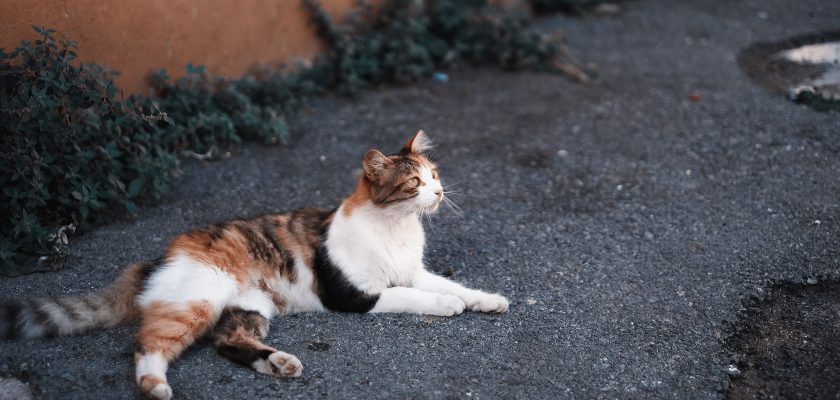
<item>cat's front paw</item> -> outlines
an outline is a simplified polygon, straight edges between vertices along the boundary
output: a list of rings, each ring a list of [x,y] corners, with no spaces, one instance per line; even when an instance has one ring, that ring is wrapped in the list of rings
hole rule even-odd
[[[469,309],[473,311],[489,313],[503,313],[508,311],[509,307],[509,302],[505,297],[497,294],[482,293],[481,295],[477,296],[469,302]]]
[[[435,305],[433,310],[431,310],[427,314],[439,316],[453,316],[461,314],[465,310],[466,306],[464,302],[456,296],[448,295],[439,295],[435,297]]]

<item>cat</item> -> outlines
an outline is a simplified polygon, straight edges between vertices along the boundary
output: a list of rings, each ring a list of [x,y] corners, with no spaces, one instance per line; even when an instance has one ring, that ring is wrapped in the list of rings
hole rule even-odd
[[[423,264],[425,237],[420,216],[435,212],[445,196],[436,165],[426,156],[432,145],[423,131],[416,132],[399,152],[388,156],[373,148],[364,155],[361,174],[355,189],[335,210],[305,208],[285,213],[228,221],[177,236],[158,260],[137,263],[127,268],[110,287],[79,297],[39,299],[7,304],[0,308],[0,339],[27,338],[74,334],[100,327],[109,327],[140,320],[135,380],[143,392],[152,398],[164,400],[173,396],[165,374],[169,363],[207,331],[221,356],[265,374],[286,378],[299,377],[304,369],[298,358],[263,343],[272,317],[296,312],[333,311],[364,313],[410,313],[452,317],[467,310],[492,313],[508,312],[509,302],[504,296],[471,289],[428,271]]]

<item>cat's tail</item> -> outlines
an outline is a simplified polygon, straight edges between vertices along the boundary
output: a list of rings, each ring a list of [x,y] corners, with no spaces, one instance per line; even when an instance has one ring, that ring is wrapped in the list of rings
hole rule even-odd
[[[30,338],[77,334],[96,328],[111,327],[134,320],[138,315],[136,299],[151,272],[158,266],[159,262],[145,262],[131,265],[123,271],[119,277],[109,287],[83,295],[34,299],[0,304],[0,339]]]

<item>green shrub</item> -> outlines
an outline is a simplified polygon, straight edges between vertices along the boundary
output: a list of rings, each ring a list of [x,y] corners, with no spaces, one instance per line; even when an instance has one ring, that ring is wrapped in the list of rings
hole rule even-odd
[[[202,66],[187,65],[186,75],[172,82],[165,71],[159,71],[152,75],[151,83],[156,94],[154,102],[178,123],[168,130],[166,147],[175,150],[188,150],[209,159],[218,157],[223,150],[244,141],[253,141],[265,144],[278,144],[287,142],[289,135],[288,119],[298,111],[308,96],[317,90],[317,85],[294,74],[284,75],[277,71],[269,72],[260,79],[250,76],[230,80],[208,76]]]
[[[316,69],[320,74],[314,79],[324,86],[348,94],[382,83],[406,83],[430,76],[436,71],[464,64],[476,65],[489,64],[511,69],[554,70],[570,71],[577,68],[571,65],[559,40],[532,32],[528,28],[528,21],[522,17],[505,14],[502,9],[492,7],[484,0],[440,0],[426,3],[425,8],[418,9],[415,0],[394,0],[387,3],[379,10],[363,9],[341,27],[335,26],[316,0],[305,0],[320,34],[331,46],[326,58]],[[585,78],[585,74],[578,68],[574,73],[576,78]]]
[[[623,0],[529,0],[536,12],[543,13],[556,13],[558,12],[572,14],[578,14],[585,13],[593,9],[600,4],[605,3],[616,3]]]
[[[67,235],[83,222],[100,220],[108,209],[122,209],[132,213],[136,208],[135,199],[146,193],[156,196],[165,190],[171,172],[177,165],[177,159],[160,145],[168,120],[165,114],[134,99],[123,102],[116,99],[117,90],[109,71],[97,65],[74,65],[76,43],[68,40],[57,42],[52,35],[52,30],[34,27],[41,37],[33,42],[26,42],[10,53],[0,50],[0,175],[2,214],[0,218],[0,261],[4,267],[14,266],[28,259],[65,254]]]

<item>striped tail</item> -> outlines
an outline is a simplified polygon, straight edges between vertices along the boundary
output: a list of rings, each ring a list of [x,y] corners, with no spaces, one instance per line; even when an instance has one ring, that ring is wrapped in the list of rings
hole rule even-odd
[[[133,264],[124,271],[111,286],[98,291],[79,296],[44,298],[0,304],[0,339],[31,338],[78,334],[96,328],[111,327],[134,320],[138,315],[136,298],[151,272],[160,264],[156,261]]]

